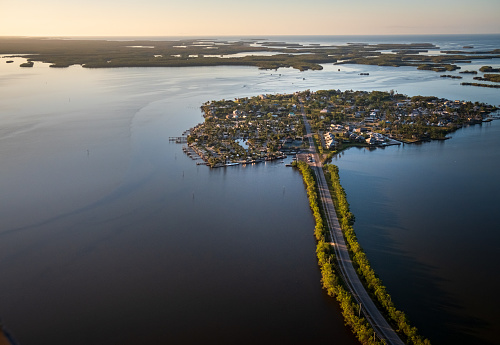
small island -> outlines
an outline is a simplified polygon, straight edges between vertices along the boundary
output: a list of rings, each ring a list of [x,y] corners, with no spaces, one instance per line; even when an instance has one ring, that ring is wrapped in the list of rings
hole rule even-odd
[[[474,77],[473,79],[477,80],[494,82],[499,83],[500,83],[500,74],[484,74],[484,76],[482,77]]]
[[[469,86],[483,87],[490,88],[500,88],[500,85],[488,84],[478,83],[474,83],[464,82],[460,85]]]
[[[482,72],[500,72],[500,68],[494,68],[491,66],[482,66],[479,70]]]
[[[461,79],[464,78],[460,76],[448,75],[442,75],[439,77],[446,78],[457,79]]]
[[[194,158],[201,158],[205,164],[213,168],[241,164],[251,164],[283,158],[288,154],[295,154],[305,147],[303,138],[305,131],[301,114],[303,109],[313,130],[316,144],[326,161],[336,153],[351,146],[372,147],[394,145],[432,140],[445,140],[448,134],[465,125],[477,124],[489,120],[489,114],[498,109],[493,106],[477,102],[454,101],[435,97],[415,96],[411,97],[393,92],[322,90],[314,92],[308,90],[291,94],[262,95],[251,97],[207,102],[201,107],[205,121],[187,131],[185,152]]]

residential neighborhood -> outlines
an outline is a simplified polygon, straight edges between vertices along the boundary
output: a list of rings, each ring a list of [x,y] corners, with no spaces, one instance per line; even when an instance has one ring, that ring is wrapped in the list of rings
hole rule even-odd
[[[448,134],[463,126],[481,123],[492,119],[491,114],[498,110],[495,107],[477,102],[454,101],[430,96],[419,96],[409,97],[395,92],[338,90],[327,90],[313,91],[307,90],[290,94],[270,94],[244,98],[206,102],[201,108],[203,113],[204,121],[188,131],[186,152],[202,159],[204,163],[212,167],[254,163],[284,158],[288,154],[298,153],[303,147],[304,124],[300,115],[304,111],[313,130],[316,143],[322,154],[334,153],[351,146],[373,147],[413,143],[428,140],[445,140]]]

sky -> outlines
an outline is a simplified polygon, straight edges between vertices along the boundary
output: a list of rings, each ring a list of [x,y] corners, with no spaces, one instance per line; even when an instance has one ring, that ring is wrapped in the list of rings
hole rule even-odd
[[[0,36],[225,36],[278,35],[369,35],[424,34],[465,34],[500,33],[500,0],[354,0],[254,0],[250,1],[234,0],[183,0],[179,1],[165,0],[43,0],[0,0]]]

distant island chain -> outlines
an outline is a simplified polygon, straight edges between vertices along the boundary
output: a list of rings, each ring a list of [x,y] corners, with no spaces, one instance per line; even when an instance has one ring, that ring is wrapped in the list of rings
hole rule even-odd
[[[390,43],[380,44],[350,43],[343,45],[329,45],[277,42],[264,39],[246,39],[233,41],[217,39],[192,39],[159,41],[149,40],[137,40],[125,41],[113,40],[53,39],[26,37],[0,37],[0,54],[6,54],[7,63],[12,63],[11,58],[21,56],[28,60],[20,64],[21,67],[33,67],[36,61],[49,63],[50,67],[61,68],[77,65],[89,68],[138,67],[181,67],[204,66],[253,66],[263,69],[294,68],[301,71],[310,70],[322,70],[325,63],[339,65],[352,64],[386,66],[391,67],[410,66],[422,70],[441,72],[460,70],[459,64],[470,63],[476,60],[488,60],[500,58],[500,49],[490,49],[482,51],[474,50],[472,46],[464,46],[462,50],[443,50],[431,43]],[[499,88],[500,74],[489,74],[479,78],[487,83],[468,82],[460,83],[464,85]],[[497,68],[483,66],[478,72],[498,72]]]

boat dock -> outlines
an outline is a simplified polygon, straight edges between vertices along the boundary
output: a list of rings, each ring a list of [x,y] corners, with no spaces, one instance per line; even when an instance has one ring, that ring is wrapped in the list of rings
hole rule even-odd
[[[203,159],[201,155],[189,146],[183,146],[182,151],[189,157],[194,160],[199,160]],[[197,165],[206,164],[205,162],[203,163],[198,162]]]
[[[179,136],[177,137],[169,137],[169,141],[172,142],[172,141],[176,143],[187,143],[187,137],[185,136]]]

